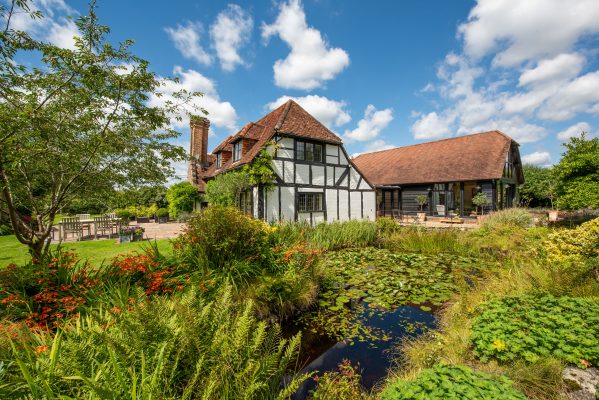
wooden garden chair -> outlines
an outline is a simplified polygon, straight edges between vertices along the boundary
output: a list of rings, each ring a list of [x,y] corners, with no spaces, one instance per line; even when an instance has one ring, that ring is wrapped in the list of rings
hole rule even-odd
[[[64,217],[61,222],[65,240],[67,239],[69,232],[76,236],[78,241],[83,237],[83,229],[84,229],[83,225],[78,217]]]
[[[113,226],[113,221],[108,217],[104,216],[102,217],[94,217],[95,235],[95,239],[99,238],[97,237],[99,232],[101,236],[102,235],[107,232],[108,232],[108,237],[110,238],[113,232],[114,227]]]

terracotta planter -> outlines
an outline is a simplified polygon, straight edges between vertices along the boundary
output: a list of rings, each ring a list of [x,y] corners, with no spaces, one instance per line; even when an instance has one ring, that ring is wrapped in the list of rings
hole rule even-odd
[[[552,210],[548,211],[548,220],[553,222],[558,221],[558,210]]]
[[[417,218],[419,222],[425,222],[426,220],[426,212],[417,212]]]

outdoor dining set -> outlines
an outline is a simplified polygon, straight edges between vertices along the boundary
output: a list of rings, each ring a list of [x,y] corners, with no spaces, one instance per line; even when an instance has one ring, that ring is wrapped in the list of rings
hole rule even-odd
[[[73,217],[63,217],[58,224],[58,238],[59,242],[67,239],[69,234],[81,241],[85,236],[96,239],[103,236],[111,237],[118,234],[121,229],[128,226],[128,221],[119,218],[113,213],[100,216],[95,216],[92,218],[90,214],[78,214]]]

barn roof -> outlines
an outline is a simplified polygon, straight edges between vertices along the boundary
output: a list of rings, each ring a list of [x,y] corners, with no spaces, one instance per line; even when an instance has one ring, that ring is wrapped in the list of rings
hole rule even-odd
[[[496,130],[408,146],[362,154],[352,160],[366,178],[376,186],[427,183],[435,183],[500,179],[502,176],[508,152],[513,143],[517,149],[518,144],[502,132]],[[521,177],[517,174],[519,181]]]

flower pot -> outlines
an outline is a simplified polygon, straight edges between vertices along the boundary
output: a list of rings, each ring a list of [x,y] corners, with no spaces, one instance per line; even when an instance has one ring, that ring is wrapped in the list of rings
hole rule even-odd
[[[132,240],[133,242],[142,241],[143,239],[143,233],[141,234],[133,234],[132,236]]]
[[[425,222],[426,220],[426,212],[417,212],[417,218],[419,222]]]
[[[168,217],[159,217],[158,216],[157,221],[159,224],[166,223],[168,222]]]
[[[131,242],[132,238],[131,235],[119,235],[119,243],[126,243]]]
[[[552,210],[548,211],[548,220],[553,222],[558,221],[558,210]]]

